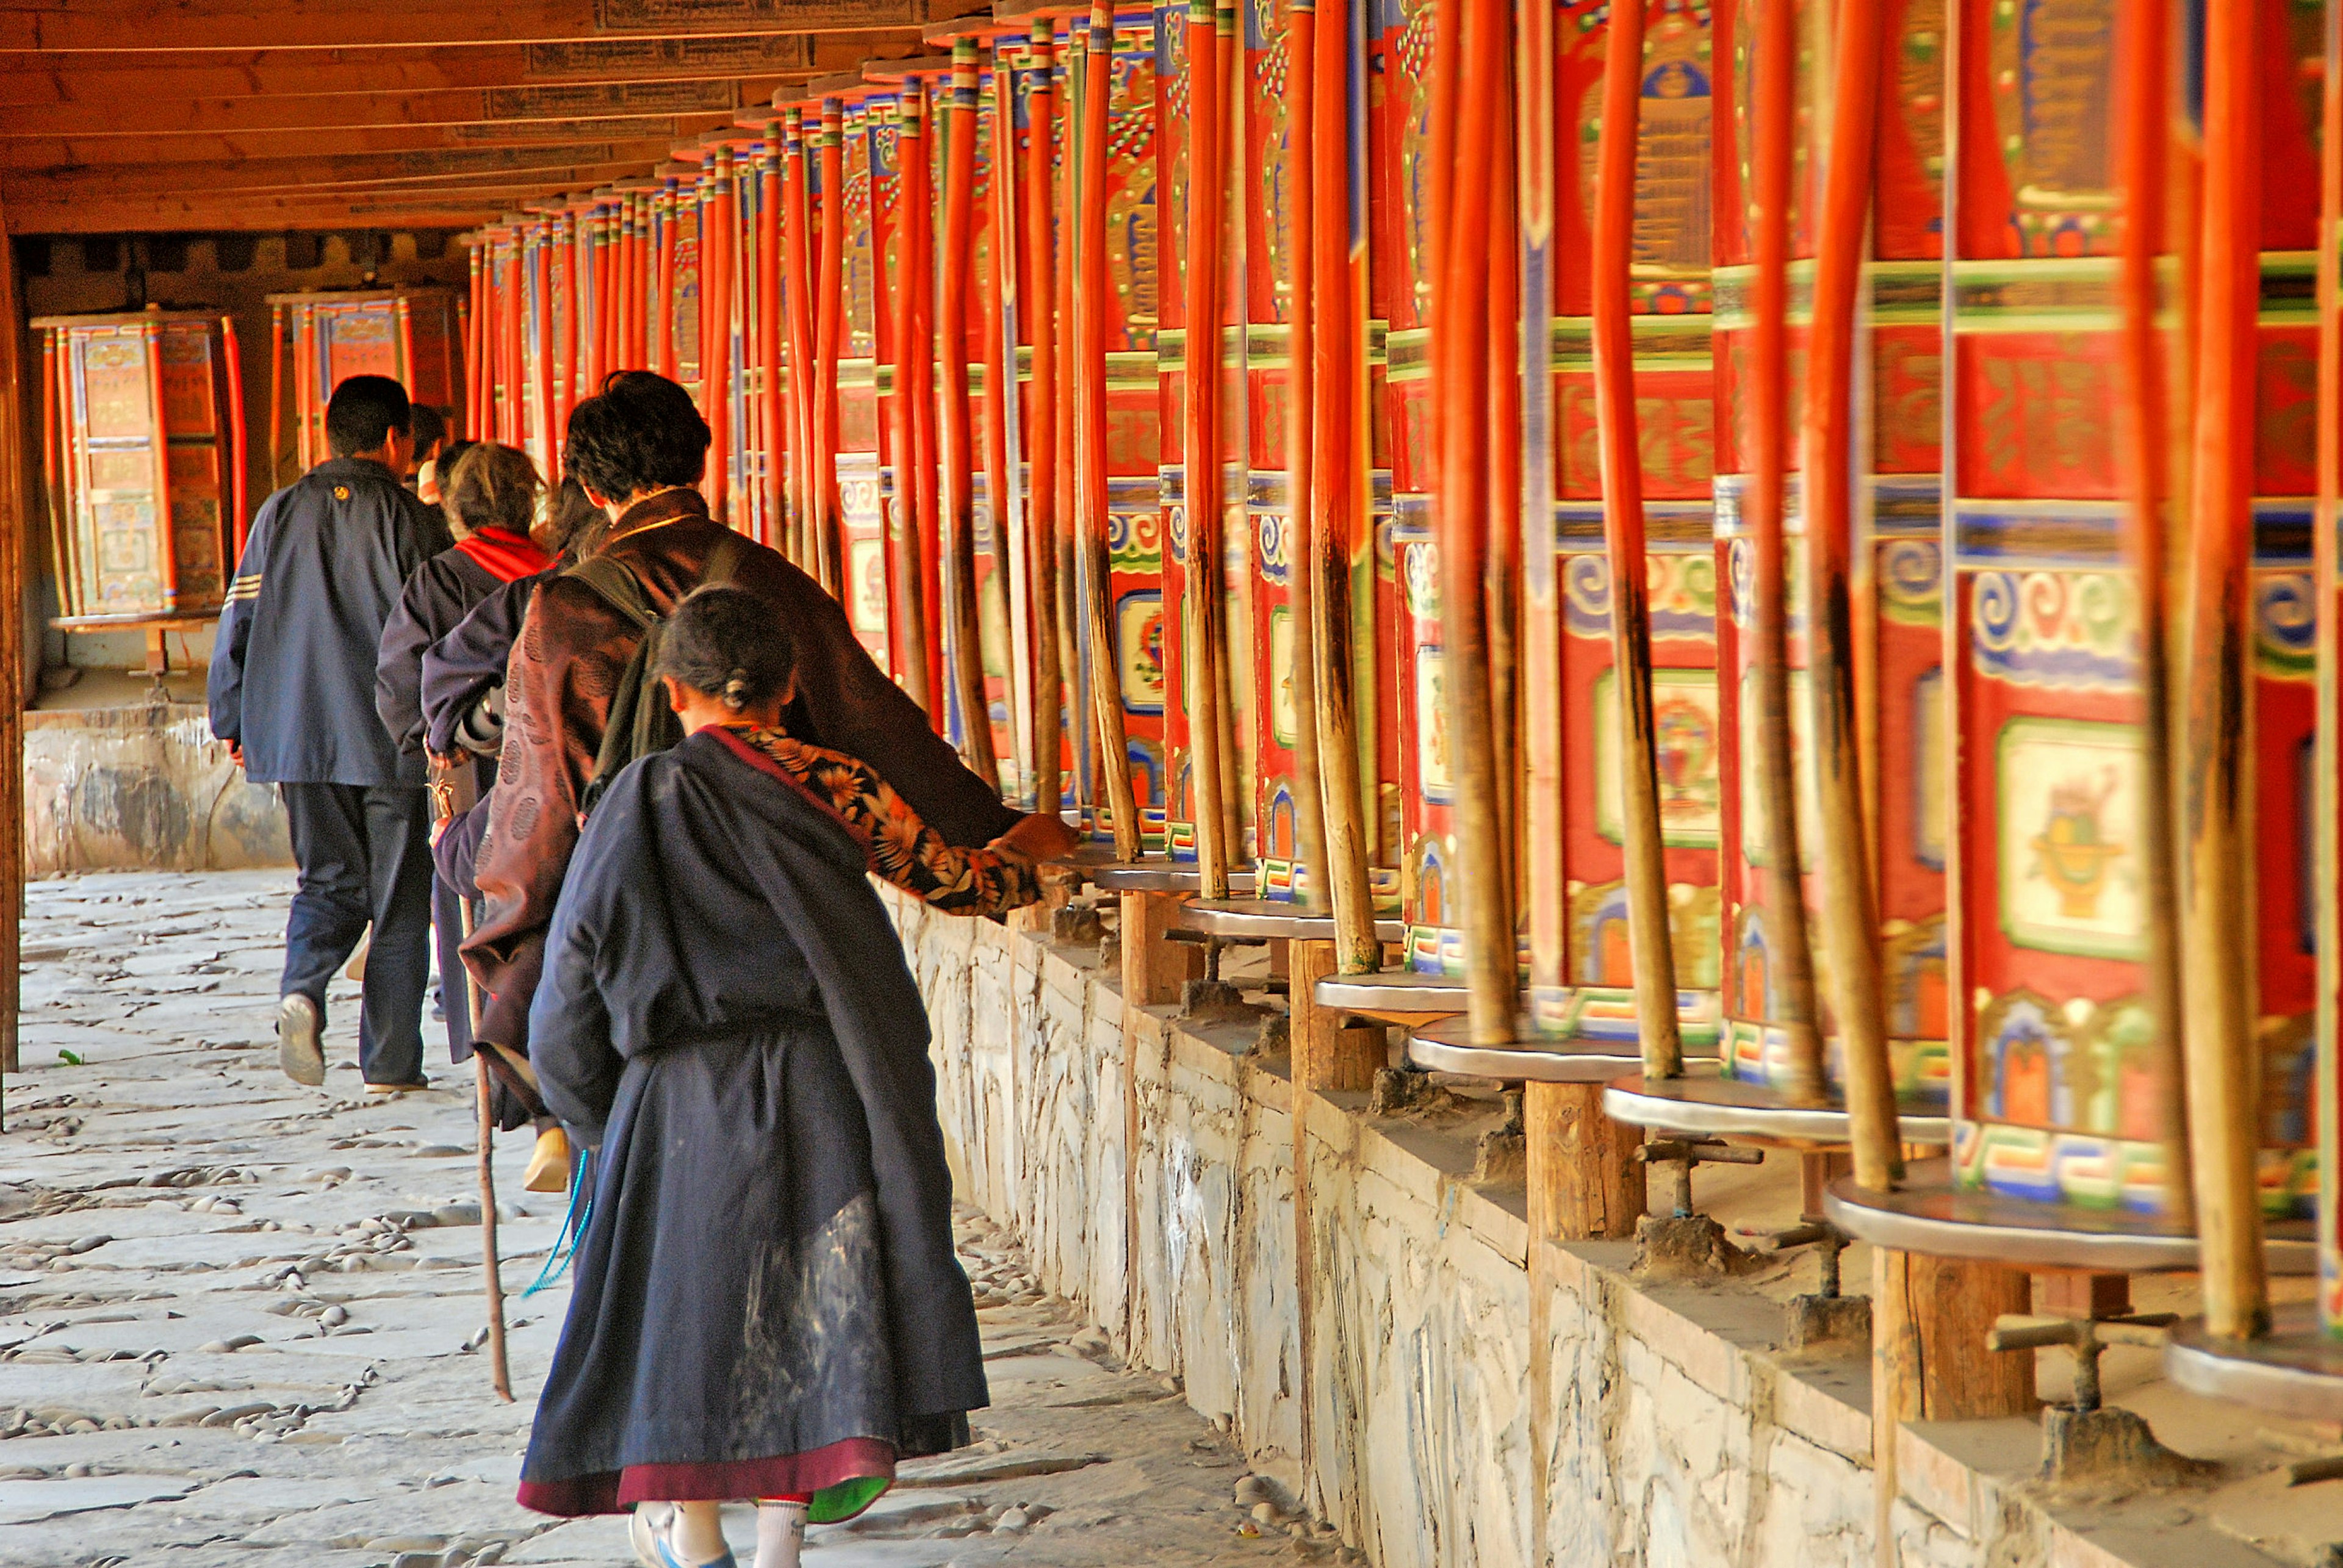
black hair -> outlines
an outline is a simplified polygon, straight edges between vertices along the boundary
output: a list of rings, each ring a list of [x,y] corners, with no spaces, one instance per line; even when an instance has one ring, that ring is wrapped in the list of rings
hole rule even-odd
[[[439,448],[447,439],[447,425],[440,411],[433,406],[417,403],[412,405],[410,412],[410,434],[417,461],[435,456],[435,448]]]
[[[471,445],[442,483],[443,509],[465,536],[488,527],[526,537],[534,523],[543,482],[533,461],[520,448],[494,443]]]
[[[562,467],[606,499],[626,502],[639,492],[696,484],[704,474],[712,433],[687,391],[674,381],[648,371],[627,370],[606,377],[599,393],[580,402],[568,415]]]
[[[717,698],[735,714],[786,694],[793,673],[795,650],[774,607],[753,593],[735,586],[718,584],[698,588],[679,602],[666,621],[652,673],[675,678],[688,688]]]
[[[444,495],[446,487],[464,456],[480,443],[458,437],[448,439],[433,458],[435,471]]]
[[[326,432],[329,451],[337,457],[377,451],[394,431],[404,433],[409,429],[412,410],[406,387],[392,378],[371,375],[356,375],[344,379],[333,391],[326,412]]]
[[[555,493],[544,521],[531,534],[537,544],[550,554],[560,555],[593,524],[607,518],[586,493],[584,486],[573,473],[564,477]]]

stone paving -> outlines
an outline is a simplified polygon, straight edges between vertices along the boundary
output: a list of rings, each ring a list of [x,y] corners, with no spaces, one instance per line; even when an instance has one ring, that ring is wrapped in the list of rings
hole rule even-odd
[[[524,1297],[561,1228],[562,1201],[520,1191],[526,1139],[499,1139],[496,1169],[516,1404],[495,1400],[486,1352],[471,1084],[438,1058],[439,1088],[387,1101],[363,1097],[355,1063],[356,986],[337,980],[329,1005],[327,1087],[292,1086],[277,1069],[272,1020],[287,874],[96,875],[34,884],[28,897],[22,1074],[8,1079],[0,1152],[0,1568],[454,1568],[460,1564],[623,1564],[633,1561],[618,1521],[548,1521],[512,1502],[519,1453],[567,1302],[566,1283]],[[1323,1527],[1292,1518],[1166,1381],[1124,1371],[1101,1335],[1033,1287],[1011,1237],[969,1211],[960,1238],[978,1294],[995,1407],[978,1415],[973,1448],[916,1465],[862,1521],[813,1533],[807,1561],[820,1568],[1353,1561]],[[745,1509],[727,1517],[742,1568],[749,1568],[754,1521]]]

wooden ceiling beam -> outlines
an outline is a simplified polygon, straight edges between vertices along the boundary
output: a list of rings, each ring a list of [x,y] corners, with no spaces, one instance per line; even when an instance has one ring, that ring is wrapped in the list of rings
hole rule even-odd
[[[12,200],[6,211],[9,234],[35,236],[108,235],[162,232],[276,232],[297,230],[467,228],[491,222],[515,204],[538,193],[527,186],[508,190],[471,188],[436,194],[329,198],[181,193],[161,197],[69,199],[28,190]]]
[[[402,126],[451,126],[620,118],[659,119],[690,114],[728,113],[768,103],[775,89],[807,79],[799,73],[732,80],[644,82],[397,93],[367,93],[199,99],[147,104],[131,111],[113,103],[0,106],[0,137],[43,138],[214,134]]]
[[[708,35],[825,33],[924,25],[964,15],[990,13],[988,0],[406,0],[386,5],[352,4],[350,0],[176,0],[159,6],[151,0],[0,0],[0,49],[44,52],[65,50],[131,54],[146,51],[522,43],[591,43],[615,38],[673,38]]]
[[[622,166],[631,169],[648,168],[667,158],[669,144],[663,140],[551,146],[535,148],[463,150],[237,161],[219,163],[11,174],[0,186],[9,197],[45,189],[93,196],[163,194],[180,189],[213,191],[297,187],[357,181],[438,180],[473,176],[532,174],[556,179],[558,171],[582,166]]]
[[[519,148],[560,144],[689,138],[732,125],[737,113],[719,113],[659,119],[597,119],[568,121],[497,122],[480,126],[382,127],[213,135],[198,134],[147,137],[94,137],[49,140],[0,137],[0,172],[71,171],[118,166],[146,166],[452,149]]]
[[[498,87],[726,79],[849,69],[863,59],[918,51],[920,45],[917,28],[831,34],[600,40],[588,43],[144,53],[0,52],[0,101],[12,105],[91,103],[145,108],[158,103],[219,97],[475,90]]]

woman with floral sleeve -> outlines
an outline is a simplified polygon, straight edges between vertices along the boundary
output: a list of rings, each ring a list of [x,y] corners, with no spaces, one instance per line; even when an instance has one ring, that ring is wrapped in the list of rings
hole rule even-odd
[[[788,636],[768,602],[738,588],[711,587],[686,598],[667,622],[656,663],[688,738],[622,772],[588,818],[550,928],[544,980],[530,1009],[530,1054],[548,1104],[594,1157],[592,1205],[577,1256],[577,1283],[522,1473],[521,1503],[560,1515],[634,1510],[634,1546],[647,1568],[732,1568],[717,1514],[724,1500],[759,1499],[758,1568],[796,1568],[804,1523],[851,1517],[886,1489],[898,1461],[965,1444],[968,1412],[989,1402],[971,1294],[952,1247],[950,1197],[922,1002],[867,870],[956,913],[994,913],[1036,898],[1035,856],[1059,852],[1058,825],[1036,818],[979,850],[945,844],[860,759],[796,741],[779,728],[791,678]]]

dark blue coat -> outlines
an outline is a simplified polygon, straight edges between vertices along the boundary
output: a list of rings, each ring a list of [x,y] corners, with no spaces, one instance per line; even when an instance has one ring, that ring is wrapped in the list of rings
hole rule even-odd
[[[387,467],[365,458],[334,458],[269,498],[257,511],[217,630],[206,689],[214,736],[243,745],[246,775],[253,782],[329,782],[368,787],[421,786],[426,777],[422,755],[403,757],[375,710],[376,670],[383,629],[414,569],[453,543],[442,516],[403,487]]]
[[[870,1439],[906,1457],[966,1442],[966,1413],[988,1402],[971,1291],[957,1259],[926,1011],[893,928],[868,878],[866,848],[797,786],[739,758],[718,735],[703,733],[628,767],[596,809],[568,865],[529,1020],[529,1050],[548,1104],[596,1154],[596,1184],[566,1325],[546,1382],[522,1473],[524,1503],[559,1514],[608,1512],[632,1500],[624,1473],[637,1467],[710,1467],[705,1489],[637,1493],[680,1498],[765,1495],[829,1486],[815,1457]]]

